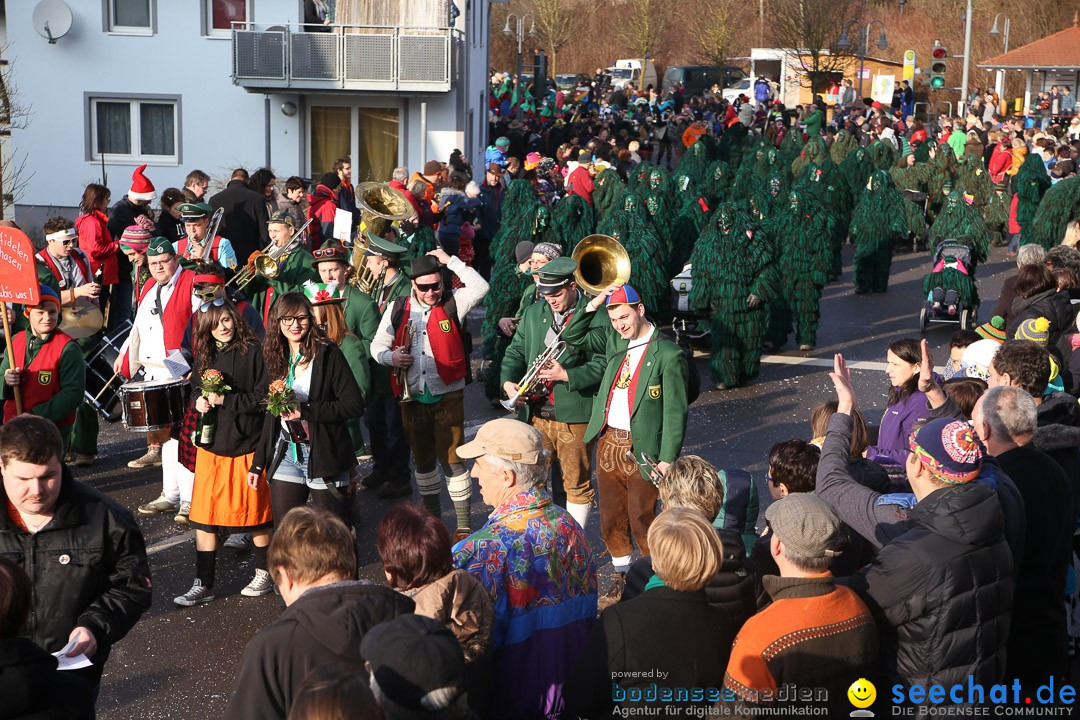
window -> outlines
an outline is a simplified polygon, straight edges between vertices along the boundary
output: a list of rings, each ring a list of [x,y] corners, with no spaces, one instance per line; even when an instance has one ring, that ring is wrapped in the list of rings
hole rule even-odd
[[[128,34],[152,34],[154,26],[154,0],[106,0],[106,30],[110,32]]]
[[[246,22],[249,15],[249,0],[203,0],[203,8],[205,35],[213,37],[230,37],[233,22]]]
[[[177,124],[179,104],[178,98],[172,97],[117,98],[111,97],[90,97],[89,102],[90,138],[89,159],[117,161],[172,163],[179,163],[179,138]]]

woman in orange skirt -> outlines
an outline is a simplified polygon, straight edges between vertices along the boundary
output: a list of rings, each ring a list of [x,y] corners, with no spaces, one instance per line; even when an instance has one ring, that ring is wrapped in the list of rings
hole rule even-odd
[[[190,591],[173,599],[177,605],[190,606],[213,601],[218,532],[236,533],[247,532],[252,534],[256,569],[254,578],[240,593],[246,596],[266,595],[273,589],[266,561],[272,523],[269,488],[263,476],[247,476],[253,455],[260,438],[266,414],[264,403],[269,380],[258,340],[233,303],[223,297],[204,303],[193,319],[192,345],[195,358],[193,387],[202,387],[202,393],[195,403],[198,412],[217,416],[212,437],[196,429],[197,449],[194,486],[189,521],[196,530],[196,577]],[[220,392],[206,390],[205,382],[207,370],[216,370],[225,388]]]

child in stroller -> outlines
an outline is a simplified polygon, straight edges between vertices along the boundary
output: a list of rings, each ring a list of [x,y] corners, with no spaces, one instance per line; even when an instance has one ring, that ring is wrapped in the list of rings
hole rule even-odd
[[[924,280],[923,290],[926,295],[926,303],[920,314],[920,327],[924,332],[929,322],[959,322],[962,329],[974,329],[979,299],[975,282],[970,246],[951,240],[941,241],[934,253],[932,271]]]

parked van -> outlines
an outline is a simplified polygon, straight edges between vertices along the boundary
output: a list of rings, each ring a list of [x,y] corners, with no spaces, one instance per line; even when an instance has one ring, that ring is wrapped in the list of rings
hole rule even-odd
[[[637,89],[642,89],[651,84],[655,87],[659,81],[654,63],[651,59],[619,59],[607,71],[612,80],[612,88],[617,89],[623,88],[632,81]]]
[[[684,96],[689,97],[695,95],[701,95],[715,84],[723,88],[732,88],[738,86],[747,75],[741,68],[734,66],[674,66],[668,68],[664,74],[662,82],[662,92],[672,91],[676,85],[680,83],[684,86]]]

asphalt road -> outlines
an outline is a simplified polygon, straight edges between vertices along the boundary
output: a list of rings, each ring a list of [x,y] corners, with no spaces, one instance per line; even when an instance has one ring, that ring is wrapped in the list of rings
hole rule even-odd
[[[709,390],[707,357],[697,359],[703,380],[703,395],[691,406],[684,452],[699,454],[720,467],[741,466],[761,476],[772,443],[809,434],[809,408],[833,394],[827,373],[834,353],[841,352],[852,362],[860,406],[870,422],[876,421],[885,407],[887,384],[882,368],[887,343],[903,336],[918,337],[922,282],[931,265],[927,254],[900,254],[893,261],[892,280],[887,294],[855,296],[851,284],[851,247],[845,248],[845,274],[824,291],[819,345],[813,352],[791,349],[766,356],[759,379],[750,386],[721,392]],[[250,551],[219,551],[216,601],[193,608],[178,608],[171,599],[189,589],[194,573],[194,534],[174,524],[170,515],[138,519],[147,543],[154,584],[154,604],[128,636],[114,648],[103,679],[98,707],[100,719],[219,717],[225,709],[244,645],[256,630],[272,621],[284,607],[276,595],[248,599],[238,594],[255,571]],[[145,451],[143,436],[103,424],[98,462],[92,468],[76,469],[76,477],[133,509],[160,494],[160,470],[129,470],[125,464]],[[356,501],[359,516],[358,541],[362,577],[380,582],[383,577],[374,548],[374,531],[379,517],[390,503],[363,492]],[[1001,248],[995,248],[990,261],[979,267],[978,287],[985,302],[979,321],[985,321],[1012,266]],[[470,437],[483,422],[504,414],[491,408],[476,385],[466,389],[467,433]],[[956,326],[934,326],[927,334],[939,365],[948,355],[948,341]],[[601,592],[606,590],[608,567],[594,511],[587,530],[602,567]],[[482,526],[487,512],[474,488],[473,528]],[[444,519],[453,524],[449,501],[444,491]],[[762,510],[770,501],[763,489]]]

